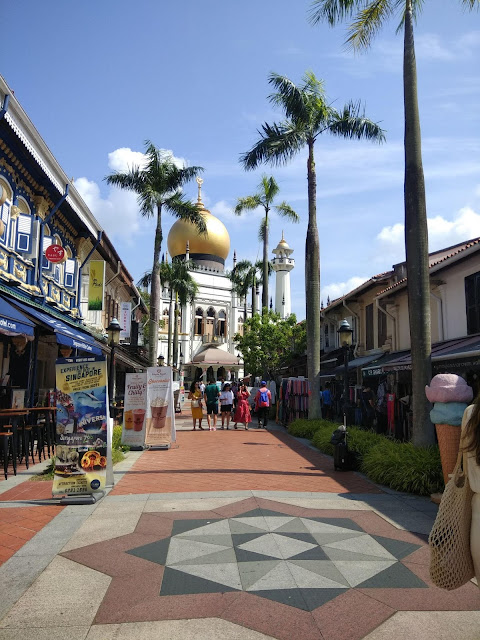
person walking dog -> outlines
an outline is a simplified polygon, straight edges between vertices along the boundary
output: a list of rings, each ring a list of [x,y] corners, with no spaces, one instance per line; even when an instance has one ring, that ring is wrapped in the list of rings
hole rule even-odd
[[[257,414],[259,422],[259,427],[267,428],[267,426],[271,402],[271,393],[267,386],[266,381],[262,380],[260,387],[256,394],[255,399],[255,410]]]

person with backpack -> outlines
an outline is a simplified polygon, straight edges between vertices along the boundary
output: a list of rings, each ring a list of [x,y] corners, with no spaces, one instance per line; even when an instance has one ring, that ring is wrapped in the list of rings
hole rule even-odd
[[[209,431],[216,431],[216,426],[218,411],[218,404],[219,392],[217,384],[213,381],[210,381],[206,387],[205,392],[207,415],[207,420],[209,427]]]
[[[271,393],[268,389],[266,385],[266,381],[262,380],[260,387],[255,397],[255,410],[257,414],[259,422],[259,427],[267,428],[268,419],[271,401]]]

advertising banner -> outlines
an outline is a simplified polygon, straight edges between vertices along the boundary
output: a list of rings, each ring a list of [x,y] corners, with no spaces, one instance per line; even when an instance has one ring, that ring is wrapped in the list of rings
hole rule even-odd
[[[147,392],[146,415],[146,434],[145,443],[150,446],[168,446],[176,440],[175,431],[175,416],[173,394],[172,367],[153,367],[147,369]]]
[[[89,263],[89,280],[88,303],[88,310],[98,311],[103,309],[105,275],[105,262],[102,260],[91,260]]]
[[[131,316],[132,302],[121,302],[120,307],[119,316],[120,314],[119,323],[121,327],[120,339],[125,339],[130,338],[131,332]]]
[[[122,433],[122,443],[132,447],[143,448],[145,441],[145,420],[147,401],[147,372],[141,373],[127,373],[125,377],[124,414]]]
[[[106,360],[104,356],[56,359],[56,389],[57,405],[56,428],[56,454],[53,490],[53,495],[74,494],[88,494],[105,488],[107,460],[107,386]]]

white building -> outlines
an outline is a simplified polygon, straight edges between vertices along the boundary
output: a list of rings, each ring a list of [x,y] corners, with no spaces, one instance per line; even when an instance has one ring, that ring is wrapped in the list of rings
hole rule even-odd
[[[243,333],[244,311],[237,296],[232,290],[232,283],[225,271],[225,264],[230,251],[230,237],[224,224],[207,210],[201,200],[201,187],[203,180],[197,177],[198,189],[198,198],[197,205],[203,214],[207,228],[207,234],[200,235],[194,225],[178,219],[170,230],[167,242],[169,255],[173,258],[179,256],[192,260],[198,267],[190,272],[198,285],[198,292],[194,302],[182,308],[179,320],[179,351],[176,362],[184,364],[186,383],[202,376],[217,379],[243,376],[243,364],[237,354],[233,338],[236,333]],[[162,325],[159,335],[159,354],[167,359],[168,347],[168,324],[174,313],[170,306],[169,291],[163,290],[160,310]]]
[[[285,240],[282,231],[282,237],[276,248],[273,251],[275,257],[272,261],[272,267],[276,274],[275,311],[280,314],[282,319],[287,318],[291,313],[291,299],[290,276],[290,271],[295,267],[295,260],[290,257],[293,251]]]

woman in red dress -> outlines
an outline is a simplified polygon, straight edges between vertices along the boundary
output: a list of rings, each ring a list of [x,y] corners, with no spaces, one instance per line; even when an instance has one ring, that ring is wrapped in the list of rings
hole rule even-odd
[[[242,384],[237,395],[237,405],[234,416],[234,428],[237,429],[237,423],[239,422],[244,424],[246,430],[248,430],[248,425],[252,421],[248,399],[250,394],[246,386]]]

